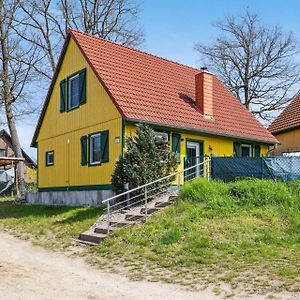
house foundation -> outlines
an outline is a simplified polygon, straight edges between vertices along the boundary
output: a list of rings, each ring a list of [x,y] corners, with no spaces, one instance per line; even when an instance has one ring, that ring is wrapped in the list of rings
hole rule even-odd
[[[115,193],[111,190],[88,190],[86,191],[54,191],[34,192],[30,192],[26,194],[26,199],[27,203],[31,204],[54,205],[79,206],[98,206],[102,204],[102,201],[106,199],[115,195]]]

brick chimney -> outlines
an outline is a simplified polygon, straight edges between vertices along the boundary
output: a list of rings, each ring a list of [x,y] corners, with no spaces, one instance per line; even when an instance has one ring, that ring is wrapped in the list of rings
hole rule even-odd
[[[213,118],[213,74],[209,73],[206,68],[201,68],[202,72],[199,73],[195,75],[195,95],[196,105],[205,117],[209,118]]]

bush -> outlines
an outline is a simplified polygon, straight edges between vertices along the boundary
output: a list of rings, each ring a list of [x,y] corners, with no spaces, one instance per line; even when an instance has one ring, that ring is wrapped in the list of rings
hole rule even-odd
[[[116,164],[115,170],[112,176],[112,184],[117,192],[122,192],[125,183],[129,183],[129,188],[131,189],[155,180],[166,176],[175,171],[178,165],[178,161],[176,157],[173,153],[170,153],[170,148],[168,142],[162,138],[156,138],[153,130],[148,126],[144,124],[139,124],[137,127],[136,136],[127,138],[126,143],[126,150],[124,157],[120,157],[119,161]]]

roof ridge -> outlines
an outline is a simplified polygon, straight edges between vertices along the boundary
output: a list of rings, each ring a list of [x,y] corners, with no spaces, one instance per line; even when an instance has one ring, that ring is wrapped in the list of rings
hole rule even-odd
[[[79,31],[75,29],[70,29],[69,32],[75,32],[93,38],[104,41],[105,42],[130,50],[156,58],[181,66],[191,69],[195,71],[199,71],[199,73],[203,71],[202,70],[188,65],[171,60],[148,52],[143,50],[138,49],[123,45],[116,42],[111,41],[100,37],[94,36],[94,35]]]

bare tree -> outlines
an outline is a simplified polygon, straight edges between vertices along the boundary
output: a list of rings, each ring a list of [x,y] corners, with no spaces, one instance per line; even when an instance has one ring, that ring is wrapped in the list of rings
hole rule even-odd
[[[34,63],[35,57],[35,52],[30,48],[24,49],[22,46],[22,41],[15,33],[13,29],[15,25],[13,21],[18,9],[17,1],[10,0],[0,0],[0,45],[1,49],[0,54],[0,60],[1,64],[0,73],[0,101],[1,107],[4,111],[11,137],[13,149],[16,157],[23,157],[19,138],[16,125],[16,118],[33,111],[34,109],[24,98],[25,87],[31,76],[31,67]],[[22,195],[25,191],[24,168],[23,162],[20,162],[17,169],[20,188]]]
[[[203,60],[211,70],[219,76],[227,86],[244,105],[249,110],[258,117],[266,121],[271,120],[275,113],[287,104],[295,93],[297,85],[299,84],[300,74],[299,64],[295,62],[294,57],[299,49],[299,47],[292,33],[285,34],[279,26],[270,27],[262,25],[258,15],[248,12],[238,17],[230,16],[223,21],[216,23],[216,27],[222,32],[210,46],[206,46],[202,44],[197,44],[195,48],[200,53]]]
[[[50,79],[54,72],[59,51],[69,29],[71,28],[132,47],[138,47],[143,41],[144,35],[138,24],[139,10],[139,6],[130,0],[81,0],[77,1],[67,0],[17,0],[23,12],[22,17],[16,20],[21,27],[27,29],[21,33],[16,29],[17,31],[24,40],[36,46],[40,52],[41,62],[35,66],[36,71]]]

